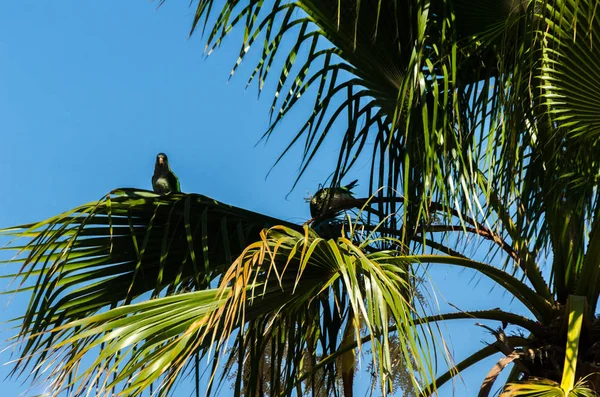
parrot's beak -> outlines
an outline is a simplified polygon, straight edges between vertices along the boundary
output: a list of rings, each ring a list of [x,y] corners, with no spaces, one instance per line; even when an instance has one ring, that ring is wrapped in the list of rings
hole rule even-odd
[[[159,157],[158,159],[158,163],[161,165],[165,164],[164,163],[164,159],[163,157]]]

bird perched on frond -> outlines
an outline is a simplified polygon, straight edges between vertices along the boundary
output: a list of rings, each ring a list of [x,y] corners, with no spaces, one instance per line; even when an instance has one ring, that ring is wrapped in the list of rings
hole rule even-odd
[[[169,164],[167,155],[163,153],[159,153],[157,156],[154,170],[154,174],[152,178],[152,184],[154,192],[162,195],[170,193],[176,193],[180,192],[180,184],[178,178],[171,170]]]
[[[312,219],[320,219],[331,218],[341,211],[359,206],[364,204],[364,200],[355,199],[351,190],[357,185],[358,180],[355,180],[344,186],[326,188],[322,188],[316,192],[310,200],[310,211]]]

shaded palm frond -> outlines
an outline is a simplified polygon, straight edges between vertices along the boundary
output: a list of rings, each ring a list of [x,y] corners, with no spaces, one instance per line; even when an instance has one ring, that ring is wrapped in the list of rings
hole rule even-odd
[[[597,65],[600,58],[600,23],[598,19],[598,1],[586,0],[576,2],[554,1],[539,10],[546,23],[538,34],[545,43],[540,71],[542,100],[554,137],[554,143],[550,146],[555,153],[556,162],[548,162],[557,171],[553,173],[553,195],[556,199],[556,203],[549,204],[549,219],[552,223],[553,243],[556,270],[555,275],[560,283],[565,285],[562,295],[576,290],[577,294],[587,296],[590,305],[596,306],[600,292],[597,281],[599,276],[597,254],[594,250],[598,236],[598,191],[600,156],[598,141],[600,130],[600,116],[596,110],[600,104],[600,76]]]
[[[215,281],[249,242],[257,239],[262,228],[284,222],[269,217],[223,204],[204,196],[192,194],[176,194],[161,196],[149,192],[130,189],[114,190],[103,200],[85,205],[40,223],[21,226],[4,230],[4,234],[16,234],[30,239],[24,246],[18,246],[16,241],[8,248],[19,251],[18,259],[11,262],[21,264],[17,276],[19,284],[13,291],[31,291],[31,298],[18,337],[26,341],[21,353],[22,359],[14,370],[24,371],[30,362],[29,354],[54,345],[54,334],[44,333],[67,323],[91,316],[100,311],[128,304],[139,297],[148,298],[207,288]]]

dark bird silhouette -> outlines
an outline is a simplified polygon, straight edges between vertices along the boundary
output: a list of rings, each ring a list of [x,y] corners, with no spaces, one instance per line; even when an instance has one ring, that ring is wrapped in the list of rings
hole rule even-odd
[[[162,195],[172,193],[177,193],[181,191],[179,181],[176,175],[171,170],[169,164],[167,155],[163,153],[159,153],[156,158],[154,173],[152,179],[152,184],[154,192]]]
[[[331,218],[335,216],[340,212],[347,209],[358,207],[364,204],[365,200],[356,199],[351,191],[357,184],[358,180],[355,180],[344,186],[328,188],[322,188],[316,192],[310,201],[310,210],[311,216],[314,220],[321,219]]]

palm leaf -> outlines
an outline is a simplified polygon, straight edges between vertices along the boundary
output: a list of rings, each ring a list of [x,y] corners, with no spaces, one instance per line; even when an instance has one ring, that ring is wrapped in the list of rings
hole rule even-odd
[[[29,346],[27,352],[39,353],[21,360],[35,360],[37,367],[49,367],[55,393],[68,389],[75,395],[83,395],[94,387],[106,390],[122,386],[121,395],[138,395],[155,381],[161,381],[159,395],[167,395],[177,377],[197,354],[223,353],[228,340],[238,332],[238,342],[229,360],[242,366],[245,360],[260,361],[266,343],[275,343],[272,353],[274,377],[283,377],[280,382],[272,382],[272,393],[288,392],[305,370],[300,352],[312,347],[306,354],[317,356],[317,346],[307,344],[306,334],[316,324],[305,321],[309,312],[316,319],[326,310],[329,321],[318,325],[314,335],[320,340],[321,354],[337,354],[341,343],[335,330],[347,324],[360,333],[360,323],[366,325],[371,341],[377,348],[375,358],[383,380],[394,370],[385,352],[389,350],[388,325],[391,316],[400,327],[396,331],[410,342],[403,349],[403,355],[426,362],[418,349],[423,346],[414,330],[414,311],[410,298],[411,283],[403,263],[386,263],[388,256],[365,254],[347,238],[325,241],[308,229],[301,233],[283,225],[261,232],[262,239],[248,246],[225,272],[219,282],[219,288],[162,297],[93,314],[89,311],[84,316],[68,315],[32,332],[27,329],[20,334]],[[335,387],[336,365],[325,376],[328,387]],[[243,381],[252,385],[259,367],[251,366],[249,377]],[[111,203],[113,214],[131,198],[127,197],[121,204],[118,199]],[[81,368],[80,362],[87,355],[95,356],[90,366]],[[42,338],[47,350],[40,351],[35,343]],[[273,335],[256,345],[258,335]],[[350,312],[361,321],[349,321]],[[219,368],[217,358],[213,365],[214,372]],[[157,201],[178,199],[170,196]],[[418,369],[431,367],[422,363]],[[199,200],[203,197],[186,197]]]
[[[574,389],[567,393],[562,389],[558,383],[543,379],[536,379],[528,382],[510,383],[503,391],[500,395],[502,397],[597,397],[597,394],[592,390],[586,387],[581,383],[575,386]]]
[[[16,290],[31,289],[31,297],[18,337],[26,340],[21,353],[21,360],[15,369],[25,370],[31,359],[30,354],[55,344],[55,336],[44,332],[66,323],[91,316],[105,309],[128,304],[139,297],[160,296],[206,288],[211,284],[244,248],[249,241],[256,240],[263,227],[285,222],[224,204],[203,196],[192,194],[177,194],[161,196],[148,192],[129,189],[114,190],[103,200],[85,205],[40,223],[20,226],[3,231],[29,237],[28,243],[22,246],[12,245],[11,249],[18,250],[22,257],[18,276],[20,283]]]

